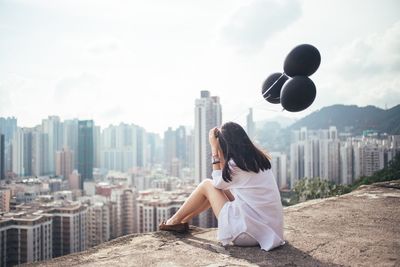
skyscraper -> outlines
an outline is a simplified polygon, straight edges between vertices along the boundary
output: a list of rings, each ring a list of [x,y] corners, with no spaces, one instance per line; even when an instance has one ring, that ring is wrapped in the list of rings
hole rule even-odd
[[[211,160],[211,149],[208,138],[209,131],[214,127],[219,127],[222,122],[222,110],[219,97],[217,96],[210,96],[210,91],[201,91],[201,98],[195,100],[195,129],[194,133],[195,145],[195,181],[198,183],[207,178],[211,178],[212,169]],[[208,211],[204,212],[199,215],[199,227],[213,227],[217,226],[217,221],[210,208]]]
[[[351,184],[353,183],[354,175],[354,152],[353,145],[351,140],[348,140],[341,146],[340,151],[340,164],[341,172],[340,183],[343,184]]]
[[[319,176],[324,179],[329,180],[336,183],[340,183],[340,143],[338,138],[337,131],[336,127],[332,126],[327,130],[320,130],[321,135],[319,151],[319,161],[320,165],[319,172],[320,170]]]
[[[92,180],[93,178],[94,155],[93,140],[93,132],[94,124],[92,120],[78,121],[78,171],[81,176],[81,184],[80,188],[83,189],[83,182],[87,180]]]
[[[251,107],[249,110],[249,113],[246,118],[246,130],[248,135],[251,140],[254,140],[255,134],[255,124],[253,118],[253,110]]]
[[[63,123],[63,146],[64,148],[68,148],[75,154],[74,161],[73,169],[77,169],[78,165],[78,157],[76,156],[78,152],[78,119],[74,119],[70,120],[65,120]]]
[[[56,154],[56,175],[61,176],[63,176],[64,179],[68,179],[73,170],[73,161],[74,163],[73,156],[73,152],[67,148],[60,150],[62,151],[57,151]]]
[[[208,134],[210,130],[214,127],[219,127],[222,122],[222,108],[220,102],[219,96],[210,96],[210,91],[201,91],[201,98],[195,100],[195,129],[194,133],[195,145],[195,178],[197,183],[199,183],[203,180],[207,178],[211,178],[212,167],[210,163],[211,157],[211,150],[208,139]]]
[[[95,168],[100,168],[101,163],[100,162],[100,156],[101,130],[100,126],[94,126],[93,133],[93,140],[94,156],[94,160],[93,158]]]
[[[270,154],[272,158],[271,163],[272,170],[274,175],[279,189],[281,189],[288,188],[287,179],[287,157],[285,153],[279,152],[271,152]]]
[[[171,173],[171,167],[172,163],[177,157],[177,148],[176,143],[177,139],[176,137],[176,133],[170,126],[167,131],[164,132],[164,167],[170,175]]]
[[[14,135],[12,142],[12,172],[19,176],[25,176],[24,161],[24,133],[23,129],[20,128],[19,127]]]
[[[147,165],[147,136],[146,131],[145,129],[141,127],[137,127],[137,166],[140,167],[146,167]]]
[[[51,174],[55,174],[55,159],[56,151],[61,149],[63,144],[63,137],[62,124],[59,117],[57,116],[50,116],[46,119],[42,119],[42,132],[48,135],[48,169],[46,173]]]
[[[47,174],[49,168],[48,167],[48,135],[43,133],[42,132],[39,126],[34,129],[36,130],[32,132],[32,175],[37,176],[39,176]]]
[[[0,120],[0,133],[5,135],[5,144],[7,144],[11,142],[17,129],[17,119],[14,117],[9,117],[5,118],[1,117]]]
[[[154,133],[147,133],[147,148],[148,153],[147,155],[147,159],[149,166],[150,167],[151,167],[162,162],[163,158],[163,149],[162,142],[163,142],[158,134]]]
[[[85,204],[71,202],[62,206],[56,206],[46,211],[46,212],[52,219],[52,256],[57,257],[68,254],[83,251],[87,249],[88,241],[87,243],[88,235],[87,229],[88,227],[88,208]]]
[[[138,166],[138,162],[137,158],[138,154],[138,146],[137,144],[138,140],[137,136],[138,126],[131,124],[127,124],[121,123],[117,126],[111,125],[103,130],[101,138],[101,167],[108,170],[113,170],[117,171],[126,172]]]
[[[187,165],[186,132],[185,126],[181,126],[175,130],[170,127],[164,133],[164,165],[169,174],[180,178],[180,171],[182,167],[186,167]]]
[[[186,167],[187,165],[187,154],[186,144],[187,146],[186,130],[184,126],[180,126],[176,129],[175,133],[176,139],[176,143],[177,157],[180,161],[182,165]]]
[[[0,180],[3,179],[5,179],[5,135],[0,133]]]
[[[0,266],[14,266],[25,263],[34,262],[51,259],[53,247],[52,233],[55,233],[52,230],[53,223],[51,217],[40,214],[37,214],[23,211],[23,212],[7,214],[0,219]]]
[[[0,118],[0,134],[4,134],[4,171],[5,173],[13,171],[12,170],[12,146],[11,144],[15,134],[17,130],[17,119],[14,117],[9,117],[5,118]]]

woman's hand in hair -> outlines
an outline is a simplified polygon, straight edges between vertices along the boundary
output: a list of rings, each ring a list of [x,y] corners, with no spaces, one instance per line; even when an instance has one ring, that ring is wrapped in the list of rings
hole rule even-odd
[[[217,127],[213,127],[209,132],[209,142],[211,146],[212,152],[214,154],[218,154],[219,148],[219,142],[216,136],[218,136],[217,135],[219,131]]]

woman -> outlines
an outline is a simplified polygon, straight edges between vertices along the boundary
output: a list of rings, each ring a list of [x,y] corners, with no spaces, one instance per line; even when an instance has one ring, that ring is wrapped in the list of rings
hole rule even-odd
[[[160,224],[160,230],[184,232],[188,230],[188,221],[195,216],[211,207],[218,220],[218,239],[225,245],[231,242],[239,246],[253,246],[260,245],[262,249],[267,251],[283,244],[283,214],[280,196],[271,168],[270,159],[253,144],[242,127],[234,122],[228,122],[223,125],[220,130],[216,128],[211,129],[209,133],[209,140],[212,152],[212,163],[213,167],[212,178],[203,180],[192,193],[179,210],[168,220]]]

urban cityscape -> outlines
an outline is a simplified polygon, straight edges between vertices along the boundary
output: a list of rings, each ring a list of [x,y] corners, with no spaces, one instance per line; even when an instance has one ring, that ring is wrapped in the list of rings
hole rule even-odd
[[[57,116],[50,116],[33,128],[20,127],[14,117],[0,118],[0,163],[1,177],[0,200],[0,243],[1,265],[5,266],[45,260],[84,250],[102,243],[127,234],[157,231],[159,223],[173,215],[199,182],[211,177],[210,150],[207,137],[211,128],[223,124],[222,107],[218,96],[212,96],[209,91],[201,91],[194,105],[194,129],[183,126],[166,129],[162,137],[134,124],[121,123],[102,129],[92,120],[63,120]],[[292,131],[291,144],[287,151],[270,151],[275,179],[281,191],[289,191],[298,180],[308,177],[320,177],[336,184],[350,184],[361,176],[367,176],[386,166],[400,149],[400,135],[380,135],[372,131],[365,131],[360,137],[338,132],[334,125],[327,129],[309,130],[305,127]],[[210,210],[191,220],[191,224],[203,227],[217,227],[217,220]],[[249,136],[257,143],[257,127],[250,108],[245,127]]]

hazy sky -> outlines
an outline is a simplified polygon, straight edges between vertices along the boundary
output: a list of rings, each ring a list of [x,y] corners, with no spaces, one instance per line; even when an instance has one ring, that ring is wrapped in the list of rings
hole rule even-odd
[[[121,121],[138,124],[150,131],[162,132],[169,126],[194,125],[194,102],[202,90],[209,90],[214,95],[220,96],[223,109],[223,120],[244,120],[248,107],[254,107],[255,120],[267,119],[279,115],[301,117],[326,105],[340,104],[372,105],[392,107],[400,102],[400,1],[307,0],[303,1],[289,0],[278,1],[268,0],[237,1],[231,0],[181,0],[126,1],[76,0],[0,0],[0,116],[17,116],[20,126],[33,126],[49,115],[58,115],[65,119],[77,117],[81,119],[91,118],[103,126]],[[311,77],[317,86],[317,97],[311,108],[299,113],[280,112],[281,106],[267,103],[261,96],[261,84],[270,73],[280,71],[286,54],[295,46],[302,43],[314,44],[322,54],[321,68]]]

